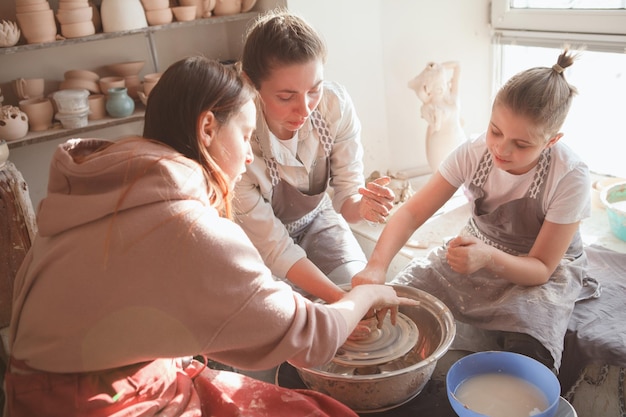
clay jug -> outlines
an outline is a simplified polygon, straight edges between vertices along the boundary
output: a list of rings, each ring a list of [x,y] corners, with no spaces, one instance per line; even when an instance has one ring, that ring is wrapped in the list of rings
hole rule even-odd
[[[144,28],[148,26],[146,15],[140,0],[102,0],[100,11],[100,18],[102,22],[103,32],[111,32],[126,31],[135,29]]]
[[[127,88],[123,87],[119,87],[115,88],[108,89],[108,97],[106,103],[106,108],[107,112],[110,116],[115,118],[128,117],[134,112],[135,106],[134,100],[129,96]]]
[[[25,136],[28,132],[28,116],[17,107],[8,105],[0,107],[0,140],[4,140],[9,141],[19,139]]]

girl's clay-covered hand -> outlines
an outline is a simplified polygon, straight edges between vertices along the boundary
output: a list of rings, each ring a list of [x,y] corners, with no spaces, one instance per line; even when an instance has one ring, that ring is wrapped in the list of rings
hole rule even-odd
[[[494,248],[486,244],[473,236],[458,236],[448,242],[446,258],[448,263],[452,269],[456,272],[464,274],[470,274],[489,265],[493,262],[492,257],[492,252]]]

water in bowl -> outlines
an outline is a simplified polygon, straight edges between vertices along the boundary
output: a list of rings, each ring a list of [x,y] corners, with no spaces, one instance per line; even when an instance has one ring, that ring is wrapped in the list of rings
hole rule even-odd
[[[548,400],[538,387],[520,378],[511,375],[500,373],[487,373],[472,377],[460,384],[454,394],[457,400],[473,411],[492,417],[528,417],[536,415],[546,410],[549,406]]]

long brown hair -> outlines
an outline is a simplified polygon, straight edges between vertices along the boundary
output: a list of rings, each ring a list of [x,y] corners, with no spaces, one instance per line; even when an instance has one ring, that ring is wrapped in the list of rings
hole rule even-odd
[[[227,217],[231,217],[230,185],[222,170],[213,159],[197,134],[198,119],[204,111],[210,110],[220,126],[225,124],[244,104],[255,96],[256,92],[238,73],[234,66],[224,65],[217,61],[198,56],[193,56],[181,60],[171,65],[163,74],[151,92],[146,109],[143,136],[148,139],[156,140],[170,146],[185,156],[199,163],[202,168],[207,184],[207,191],[211,204]]]

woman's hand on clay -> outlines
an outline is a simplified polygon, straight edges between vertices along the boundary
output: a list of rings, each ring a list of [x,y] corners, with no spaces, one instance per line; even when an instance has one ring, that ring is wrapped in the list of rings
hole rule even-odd
[[[387,186],[390,183],[391,179],[385,176],[377,179],[366,184],[366,187],[359,188],[359,193],[362,197],[359,204],[359,215],[364,220],[376,223],[384,223],[390,212],[393,207],[395,196],[394,192]]]
[[[372,310],[362,319],[356,327],[348,338],[348,340],[354,341],[358,341],[363,340],[368,338],[371,334],[379,325],[378,320],[375,314],[375,311]]]
[[[392,325],[395,325],[399,305],[416,305],[418,300],[398,296],[394,288],[389,285],[364,285],[369,290],[373,290],[375,296],[372,298],[373,302],[369,311],[365,318],[375,316],[377,320],[377,327],[381,328],[387,312],[390,312]],[[353,291],[364,286],[360,286],[352,289]]]
[[[492,256],[492,252],[494,248],[486,244],[473,236],[458,236],[448,242],[446,256],[447,262],[454,271],[463,274],[470,274],[493,263]]]

